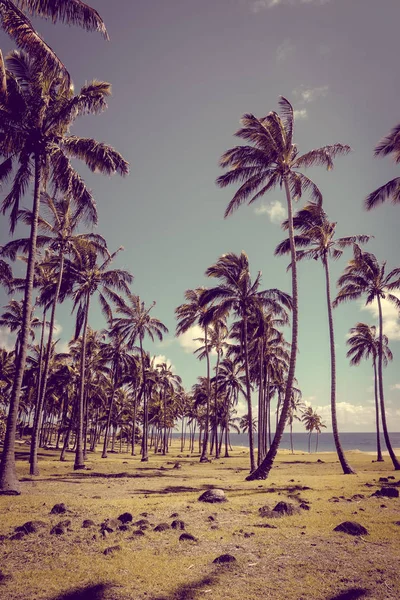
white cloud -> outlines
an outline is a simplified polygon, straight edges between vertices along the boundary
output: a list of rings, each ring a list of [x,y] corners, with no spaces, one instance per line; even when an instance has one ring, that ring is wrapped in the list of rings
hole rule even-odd
[[[399,313],[395,306],[386,299],[381,300],[382,307],[383,321],[383,333],[391,340],[400,340],[400,322]],[[368,305],[362,305],[361,310],[367,311],[374,316],[377,325],[378,319],[378,306],[376,301],[375,301]],[[398,297],[400,295],[392,294]]]
[[[304,120],[308,118],[308,116],[307,109],[301,109],[297,110],[294,110],[293,115],[294,113],[294,118],[298,120]]]
[[[267,214],[271,222],[275,224],[281,224],[283,220],[287,217],[286,209],[279,200],[275,200],[266,205],[261,204],[260,206],[256,207],[254,212],[258,215]]]
[[[166,356],[161,354],[153,357],[154,359],[154,364],[156,367],[165,363],[167,367],[171,372],[176,373],[176,368]]]
[[[331,0],[253,0],[252,5],[252,10],[255,14],[263,10],[273,8],[280,5],[288,5],[292,6],[307,5],[323,5],[329,2]]]
[[[312,88],[301,86],[293,90],[293,94],[299,98],[304,103],[309,103],[327,95],[329,90],[329,86],[327,85]]]
[[[292,55],[295,50],[295,46],[291,43],[290,39],[285,39],[278,47],[276,51],[276,58],[277,62],[283,62],[287,59],[288,59],[290,55]]]
[[[400,390],[400,383],[396,383],[396,384],[390,386],[390,389],[393,390]]]
[[[204,333],[202,329],[199,325],[195,325],[190,328],[183,334],[178,337],[178,341],[184,350],[184,351],[188,353],[192,353],[204,344],[200,341],[194,341],[198,338],[204,338]]]
[[[9,351],[13,350],[15,346],[15,337],[14,335],[10,333],[8,329],[4,327],[0,327],[0,348],[3,348]]]

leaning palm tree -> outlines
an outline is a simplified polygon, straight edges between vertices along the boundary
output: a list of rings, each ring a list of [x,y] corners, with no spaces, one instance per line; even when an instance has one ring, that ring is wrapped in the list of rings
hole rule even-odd
[[[347,461],[340,440],[337,421],[336,402],[336,359],[332,307],[329,259],[338,260],[342,255],[344,249],[351,246],[355,243],[366,243],[371,236],[365,235],[359,235],[335,238],[336,223],[330,222],[321,205],[313,203],[308,203],[293,216],[293,228],[300,233],[294,236],[294,241],[296,249],[296,257],[297,261],[305,259],[321,260],[325,275],[325,280],[328,320],[330,345],[331,381],[331,414],[333,435],[336,449],[344,474],[353,474],[354,471]],[[290,244],[288,238],[278,245],[275,251],[275,255],[282,255],[290,252]],[[288,229],[288,220],[283,223],[283,229]]]
[[[83,447],[84,400],[85,390],[86,355],[86,345],[90,303],[92,296],[97,292],[102,312],[108,322],[111,322],[112,316],[110,301],[115,303],[119,302],[121,292],[129,294],[128,284],[132,282],[133,278],[131,274],[125,270],[108,268],[121,248],[109,256],[102,262],[98,263],[98,251],[91,243],[81,241],[80,252],[76,254],[73,260],[66,260],[66,270],[69,275],[69,280],[66,284],[67,291],[71,291],[73,300],[73,310],[77,309],[75,340],[82,330],[82,346],[80,360],[80,380],[78,400],[78,419],[76,452],[74,469],[85,469]]]
[[[394,205],[400,203],[400,177],[396,177],[377,189],[368,196],[365,201],[365,206],[367,210],[371,209],[382,203],[387,199],[391,200]],[[376,147],[374,152],[375,156],[380,157],[386,156],[390,154],[394,154],[394,160],[396,164],[400,164],[400,124],[398,124],[386,137],[382,139]]]
[[[253,422],[252,409],[250,371],[248,344],[249,346],[248,321],[250,316],[257,307],[267,307],[278,315],[284,313],[283,306],[290,309],[292,305],[290,297],[282,291],[275,289],[260,291],[261,272],[259,272],[253,283],[251,279],[248,256],[243,252],[239,255],[232,253],[221,256],[215,264],[206,269],[206,276],[219,279],[221,283],[215,287],[204,291],[201,300],[202,305],[212,304],[207,313],[209,321],[226,318],[231,311],[241,321],[241,353],[245,370],[249,422]],[[255,468],[253,430],[249,428],[250,469],[252,473]]]
[[[60,21],[69,25],[78,25],[88,31],[99,31],[108,40],[108,35],[104,24],[98,12],[80,0],[0,0],[0,20],[2,28],[17,44],[21,48],[39,59],[47,72],[55,73],[60,72],[69,77],[64,65],[50,47],[46,43],[34,28],[32,23],[27,15],[38,16],[47,19],[51,19],[53,23]]]
[[[354,243],[354,257],[349,263],[344,272],[338,281],[339,291],[333,305],[337,305],[350,300],[357,300],[365,296],[367,305],[377,301],[379,334],[378,351],[378,376],[380,403],[383,431],[386,445],[395,470],[400,470],[400,463],[393,450],[387,428],[384,398],[383,377],[384,349],[382,298],[395,306],[400,311],[400,299],[391,292],[400,291],[400,268],[396,268],[386,274],[386,261],[380,264],[375,256],[371,253],[363,252],[358,245]]]
[[[128,174],[128,163],[111,147],[93,140],[69,135],[69,129],[79,115],[101,112],[106,106],[105,98],[110,94],[110,85],[103,82],[93,82],[86,85],[76,97],[71,90],[60,85],[60,79],[44,74],[41,62],[37,58],[33,59],[21,52],[13,51],[7,59],[6,90],[0,103],[0,153],[5,159],[0,166],[0,179],[4,181],[9,177],[15,166],[16,171],[10,192],[3,201],[2,207],[3,213],[10,210],[11,231],[14,231],[19,215],[19,203],[33,181],[34,192],[24,296],[24,318],[21,351],[19,355],[11,400],[5,444],[0,471],[0,491],[5,493],[9,491],[18,492],[19,488],[15,473],[14,442],[19,399],[27,352],[29,324],[32,304],[32,293],[36,254],[40,200],[45,181],[61,193],[69,195],[84,219],[91,223],[96,221],[96,207],[92,195],[70,162],[70,158],[80,158],[91,170],[110,175],[116,173],[123,175]]]
[[[168,333],[168,329],[160,320],[155,317],[150,316],[150,312],[155,305],[154,301],[148,309],[138,296],[128,291],[127,296],[127,301],[121,298],[118,299],[116,312],[119,316],[115,318],[113,322],[116,331],[121,335],[121,339],[126,343],[129,349],[134,349],[137,339],[139,343],[141,359],[143,394],[143,427],[142,450],[142,462],[148,462],[148,400],[146,386],[146,359],[143,345],[143,341],[147,335],[153,342],[155,338],[162,341],[164,333]]]
[[[190,289],[185,291],[185,303],[176,308],[175,312],[178,322],[176,329],[176,335],[179,336],[186,332],[192,327],[197,324],[203,329],[204,333],[204,349],[206,360],[207,371],[206,382],[206,408],[204,433],[202,450],[200,458],[200,463],[208,462],[208,448],[209,434],[210,412],[211,394],[210,371],[210,361],[209,356],[210,352],[209,335],[209,329],[212,318],[207,318],[207,307],[203,304],[201,300],[205,292],[205,288],[197,288],[193,290]]]
[[[294,379],[297,350],[298,326],[298,302],[296,256],[292,219],[292,200],[298,200],[304,192],[309,192],[313,201],[322,203],[322,195],[315,183],[302,173],[298,169],[320,165],[324,166],[329,170],[333,168],[333,160],[336,156],[347,154],[350,150],[349,145],[335,144],[313,150],[299,157],[297,147],[293,142],[294,119],[293,108],[288,100],[282,97],[279,102],[281,115],[271,111],[266,117],[257,118],[251,114],[244,115],[242,119],[242,128],[235,132],[237,136],[253,144],[235,147],[225,152],[220,161],[220,166],[229,170],[217,179],[217,183],[221,188],[233,183],[241,183],[240,187],[229,204],[225,212],[225,217],[229,216],[244,202],[251,204],[278,185],[285,189],[288,214],[289,234],[292,268],[292,283],[293,317],[290,361],[282,412],[272,445],[264,459],[255,472],[250,475],[247,479],[265,479],[271,469],[284,431],[290,404],[291,391]]]
[[[363,358],[367,359],[371,358],[374,372],[374,390],[377,442],[377,462],[383,462],[383,458],[381,450],[381,446],[379,424],[379,404],[378,385],[377,358],[379,354],[379,340],[375,326],[370,326],[364,323],[358,322],[356,326],[350,329],[350,336],[346,342],[350,347],[346,355],[350,360],[350,365],[359,365]],[[386,335],[382,335],[383,363],[385,367],[393,358],[392,353],[388,345],[388,339]]]

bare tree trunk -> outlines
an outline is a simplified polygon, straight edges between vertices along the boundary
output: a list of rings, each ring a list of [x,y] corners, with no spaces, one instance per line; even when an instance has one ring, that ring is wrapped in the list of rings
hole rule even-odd
[[[85,468],[83,452],[83,432],[84,410],[85,372],[86,374],[86,351],[87,331],[90,296],[88,291],[86,295],[85,304],[85,312],[82,339],[81,354],[80,379],[78,413],[78,422],[76,436],[76,453],[75,457],[74,470],[79,470]]]
[[[218,440],[218,377],[219,371],[220,355],[220,351],[218,351],[217,356],[216,370],[215,387],[214,411],[215,424],[214,427],[215,451],[215,458],[219,460],[220,454]]]
[[[31,439],[30,454],[30,475],[39,475],[37,463],[37,454],[39,442],[39,433],[41,424],[40,419],[42,408],[40,408],[41,394],[41,390],[43,378],[42,368],[43,364],[44,332],[45,334],[47,306],[43,309],[42,328],[39,354],[38,369],[38,377],[36,393],[35,409],[33,427]],[[36,456],[36,459],[32,458]]]
[[[210,364],[208,346],[208,329],[206,325],[204,329],[205,337],[205,346],[207,369],[207,400],[206,415],[204,431],[203,446],[201,455],[200,460],[201,463],[208,462],[208,442],[209,434],[210,412],[210,398],[211,394],[210,377]]]
[[[384,462],[382,454],[380,437],[379,418],[379,408],[378,385],[378,377],[376,363],[376,357],[373,358],[374,380],[374,386],[375,408],[376,424],[377,446],[377,462]]]
[[[243,333],[244,357],[245,369],[246,387],[246,391],[248,407],[248,420],[249,424],[248,433],[249,439],[250,461],[250,472],[252,473],[255,469],[254,443],[253,432],[252,402],[251,397],[251,389],[249,369],[248,347],[247,330],[247,315],[243,315]]]
[[[144,401],[143,408],[144,409],[143,416],[143,425],[142,448],[142,456],[141,461],[146,463],[149,459],[148,454],[148,407],[146,389],[146,380],[144,360],[143,343],[142,337],[140,335],[140,347],[142,367],[143,394]]]

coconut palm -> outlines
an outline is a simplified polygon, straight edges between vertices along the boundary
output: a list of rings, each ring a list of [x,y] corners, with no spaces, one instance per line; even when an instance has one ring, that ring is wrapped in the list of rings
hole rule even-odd
[[[370,326],[364,323],[358,322],[356,326],[350,329],[350,336],[347,341],[347,344],[350,348],[346,355],[350,360],[350,365],[359,365],[362,359],[372,359],[372,364],[374,372],[374,390],[377,440],[377,462],[383,462],[383,458],[381,450],[379,419],[379,404],[378,385],[377,358],[379,354],[379,338],[377,334],[376,326]],[[385,367],[393,358],[392,353],[388,345],[388,339],[386,335],[382,335],[383,363]]]
[[[93,295],[97,292],[102,312],[109,323],[112,319],[110,301],[117,303],[120,299],[119,293],[123,292],[129,294],[128,284],[132,282],[133,278],[131,274],[125,270],[119,269],[109,269],[110,265],[122,247],[109,256],[102,262],[98,263],[98,251],[91,243],[81,241],[80,253],[74,256],[74,260],[67,259],[65,265],[69,276],[68,289],[70,285],[73,301],[73,311],[77,310],[75,338],[77,338],[82,330],[82,347],[80,361],[80,377],[78,415],[78,425],[76,451],[74,469],[85,469],[84,460],[83,445],[84,401],[86,362],[86,344],[90,302]]]
[[[296,249],[296,261],[307,259],[320,260],[324,268],[330,345],[331,381],[331,409],[332,427],[336,450],[344,473],[349,474],[354,473],[346,458],[340,442],[336,409],[336,362],[334,332],[332,309],[329,258],[336,260],[342,256],[343,250],[357,242],[364,243],[368,241],[370,236],[366,235],[359,235],[335,238],[336,223],[330,222],[322,206],[314,203],[308,203],[293,216],[293,228],[300,233],[294,236],[294,241]],[[275,255],[282,255],[290,252],[290,244],[288,238],[278,245],[275,251]],[[288,220],[283,223],[283,229],[288,229]]]
[[[164,430],[163,441],[163,455],[166,455],[167,451],[167,401],[170,400],[170,404],[175,394],[183,390],[181,385],[182,381],[180,377],[172,372],[170,366],[164,362],[155,366],[159,372],[158,384],[160,388],[160,392],[163,408],[163,426]]]
[[[80,0],[0,0],[0,18],[1,26],[16,43],[21,48],[41,61],[46,71],[54,72],[61,72],[68,76],[67,72],[63,64],[51,48],[46,43],[33,27],[28,15],[38,16],[47,19],[51,19],[54,23],[58,21],[71,25],[78,25],[88,31],[99,31],[108,40],[108,35],[104,24],[98,12]]]
[[[242,361],[228,357],[225,357],[220,364],[219,375],[217,383],[219,391],[225,396],[224,417],[225,443],[225,453],[224,457],[229,457],[228,446],[229,426],[231,415],[232,407],[237,405],[240,392],[246,397],[246,393],[244,388],[245,382],[245,378],[243,372],[243,366]]]
[[[114,324],[115,328],[121,335],[122,340],[126,343],[129,349],[134,349],[137,339],[139,343],[142,371],[143,399],[143,405],[144,413],[143,417],[142,462],[148,461],[148,400],[146,386],[146,375],[145,354],[143,346],[143,341],[147,335],[153,342],[155,338],[162,341],[164,333],[168,333],[168,329],[158,318],[150,316],[150,312],[156,303],[154,302],[147,308],[139,296],[128,292],[127,295],[127,301],[121,298],[118,299],[116,312],[119,316],[114,319]]]
[[[0,258],[0,284],[4,287],[6,291],[11,292],[13,288],[13,276],[11,266],[7,262]]]
[[[12,299],[4,308],[5,312],[0,317],[0,327],[7,327],[12,333],[16,332],[16,338],[14,351],[17,358],[21,350],[22,340],[23,318],[23,302]],[[34,330],[41,326],[41,321],[36,317],[31,317],[30,324],[29,337],[33,340],[35,336]]]
[[[312,200],[319,204],[323,201],[321,193],[316,184],[298,170],[307,167],[322,165],[329,170],[333,168],[333,160],[336,156],[347,154],[350,150],[349,145],[335,144],[316,149],[299,156],[297,147],[293,142],[294,118],[293,107],[287,99],[281,97],[279,103],[281,115],[271,111],[265,118],[257,118],[250,114],[245,114],[242,119],[242,126],[235,135],[254,145],[238,146],[226,151],[220,160],[220,166],[229,170],[217,179],[217,183],[221,188],[238,181],[241,185],[225,211],[226,218],[246,201],[251,204],[278,185],[285,189],[288,214],[289,234],[292,268],[292,290],[293,312],[291,354],[282,412],[272,445],[260,466],[247,479],[265,479],[271,469],[283,434],[290,405],[291,390],[295,373],[298,331],[298,305],[296,255],[293,237],[292,214],[292,200],[298,200],[304,191],[310,193]]]
[[[338,281],[339,291],[333,306],[352,300],[357,300],[366,295],[366,305],[376,301],[378,309],[378,325],[379,331],[378,354],[378,376],[381,416],[385,442],[395,470],[400,470],[400,463],[393,450],[387,428],[384,398],[383,378],[384,344],[382,300],[384,299],[395,306],[400,311],[400,300],[392,292],[400,290],[400,268],[396,268],[386,274],[386,262],[380,263],[373,254],[362,251],[358,245],[354,244],[354,257],[349,263]]]
[[[291,300],[289,296],[277,289],[259,291],[261,276],[260,271],[253,283],[251,279],[248,258],[244,251],[239,255],[232,253],[221,256],[216,263],[206,270],[206,276],[221,279],[221,284],[204,292],[201,299],[202,305],[211,304],[207,314],[211,320],[226,318],[231,311],[241,320],[241,352],[245,370],[248,411],[249,421],[253,421],[252,413],[251,386],[249,366],[249,355],[248,346],[249,342],[248,327],[248,319],[257,306],[263,306],[270,309],[278,315],[284,312],[282,305],[291,309]],[[253,430],[249,427],[250,469],[252,473],[255,468]]]
[[[176,308],[175,312],[178,322],[176,329],[176,336],[181,335],[197,324],[204,330],[204,346],[207,370],[206,383],[206,406],[205,425],[202,450],[200,458],[200,462],[208,462],[208,450],[209,430],[210,412],[211,394],[210,371],[210,360],[209,355],[210,351],[209,340],[209,328],[212,318],[208,314],[207,307],[203,304],[201,300],[205,292],[205,288],[197,288],[193,290],[190,289],[185,291],[185,299],[187,302]]]
[[[297,412],[302,412],[306,407],[302,400],[302,396],[301,392],[299,393],[293,392],[292,396],[290,408],[288,414],[288,422],[290,430],[290,441],[291,453],[294,454],[293,437],[293,424],[294,420],[301,421],[301,417],[298,416]]]
[[[19,354],[11,400],[5,444],[0,470],[0,490],[5,493],[9,491],[19,492],[18,480],[15,473],[14,442],[19,399],[27,352],[36,252],[39,211],[41,194],[45,180],[61,193],[67,194],[81,212],[82,218],[92,222],[96,221],[96,207],[92,196],[81,178],[72,166],[69,158],[83,159],[91,170],[107,174],[119,173],[123,175],[128,172],[128,165],[121,155],[110,147],[92,140],[69,135],[69,129],[78,115],[100,112],[106,107],[105,97],[110,94],[110,85],[103,82],[93,82],[85,86],[77,96],[73,96],[73,90],[62,87],[59,79],[45,75],[40,60],[27,57],[23,52],[14,51],[8,56],[6,78],[7,88],[0,104],[0,153],[5,159],[0,166],[0,179],[4,181],[11,175],[14,165],[16,170],[11,190],[4,200],[2,206],[3,213],[10,210],[11,231],[15,228],[18,219],[20,201],[33,179],[34,187],[32,217],[24,295],[24,318],[21,336],[21,350]]]
[[[303,413],[301,419],[305,426],[306,430],[309,434],[308,443],[308,448],[309,454],[311,451],[311,436],[313,431],[315,430],[317,434],[317,438],[315,451],[317,451],[318,445],[318,436],[321,432],[321,428],[325,428],[327,426],[321,421],[321,417],[316,413],[310,405]]]
[[[396,177],[377,189],[368,196],[365,201],[365,206],[367,210],[371,209],[382,203],[387,199],[391,200],[394,205],[400,203],[400,177]],[[396,164],[400,164],[400,124],[398,124],[386,137],[382,139],[376,147],[374,152],[375,156],[380,157],[386,156],[390,154],[394,154],[394,160]]]

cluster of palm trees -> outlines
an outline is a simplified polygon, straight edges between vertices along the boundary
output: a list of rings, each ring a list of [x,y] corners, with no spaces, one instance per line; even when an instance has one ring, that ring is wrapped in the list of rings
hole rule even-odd
[[[28,423],[34,413],[30,463],[32,474],[38,474],[37,453],[39,445],[52,442],[53,430],[60,446],[62,433],[64,455],[73,434],[76,470],[84,467],[88,441],[93,450],[103,434],[103,457],[107,456],[109,438],[130,441],[134,453],[138,422],[142,427],[142,460],[148,460],[149,432],[150,446],[167,453],[171,430],[177,418],[182,420],[182,448],[189,425],[189,445],[193,450],[196,426],[200,429],[201,462],[207,461],[210,453],[220,456],[224,436],[226,455],[229,447],[229,429],[235,422],[235,407],[241,393],[246,401],[250,456],[250,479],[266,478],[272,466],[286,426],[291,425],[302,397],[295,377],[299,322],[297,276],[297,261],[308,258],[320,260],[324,269],[330,344],[332,429],[343,473],[353,473],[341,447],[336,412],[336,361],[332,307],[343,302],[364,297],[367,303],[378,302],[379,327],[358,324],[352,332],[350,355],[354,365],[364,356],[372,356],[376,382],[377,429],[381,420],[386,444],[396,470],[400,465],[390,445],[384,402],[383,366],[391,357],[383,331],[382,298],[392,302],[399,311],[400,268],[387,273],[385,264],[360,248],[370,236],[335,237],[336,223],[330,222],[324,209],[321,190],[303,172],[304,168],[321,165],[331,171],[336,157],[347,154],[351,147],[338,143],[300,154],[293,141],[294,113],[289,101],[281,97],[278,111],[261,118],[245,114],[236,135],[247,143],[225,151],[219,163],[226,172],[217,179],[219,187],[240,184],[225,212],[227,217],[245,202],[251,204],[278,185],[285,193],[288,217],[283,226],[289,236],[275,249],[275,255],[289,254],[292,285],[291,296],[278,289],[260,290],[261,274],[252,279],[246,254],[225,254],[205,272],[215,283],[214,287],[186,290],[184,303],[176,309],[178,336],[197,324],[203,331],[198,357],[206,360],[206,376],[199,379],[189,394],[183,391],[180,378],[165,364],[157,365],[143,347],[145,338],[162,340],[167,327],[150,314],[155,303],[148,307],[130,288],[133,278],[128,271],[111,267],[120,248],[111,254],[102,235],[81,231],[97,223],[96,202],[71,160],[81,159],[94,173],[127,175],[129,163],[109,145],[70,133],[78,116],[102,113],[112,88],[107,82],[91,81],[75,94],[66,66],[34,29],[27,15],[33,14],[99,31],[107,38],[105,26],[95,9],[75,0],[0,0],[0,23],[20,48],[0,60],[0,182],[10,187],[2,203],[2,211],[9,214],[12,235],[20,222],[30,228],[27,238],[14,239],[1,249],[0,278],[6,290],[22,292],[22,301],[11,300],[0,321],[17,334],[14,352],[1,351],[1,403],[8,416],[0,472],[0,493],[19,493],[14,451],[18,423]],[[58,353],[55,327],[57,306],[67,298],[72,299],[76,322],[75,335],[67,353]],[[366,200],[367,210],[389,198],[397,204],[400,200],[400,178],[395,178],[374,192]],[[339,280],[339,293],[333,302],[329,266],[350,246],[354,255]],[[376,155],[393,154],[400,163],[400,125],[376,147]],[[103,334],[89,329],[90,311],[96,294],[108,328]],[[14,278],[8,261],[19,256],[26,262],[26,277]],[[308,192],[310,201],[294,215],[292,204]],[[288,326],[291,314],[291,341],[286,341],[280,328]],[[32,202],[30,210],[20,204],[32,189]],[[41,330],[39,345],[29,345],[35,330]],[[253,423],[257,422],[258,448],[256,461]],[[211,374],[210,355],[216,353],[215,376]],[[258,416],[253,415],[253,396],[258,395]],[[272,418],[271,399],[276,398],[275,425]]]

